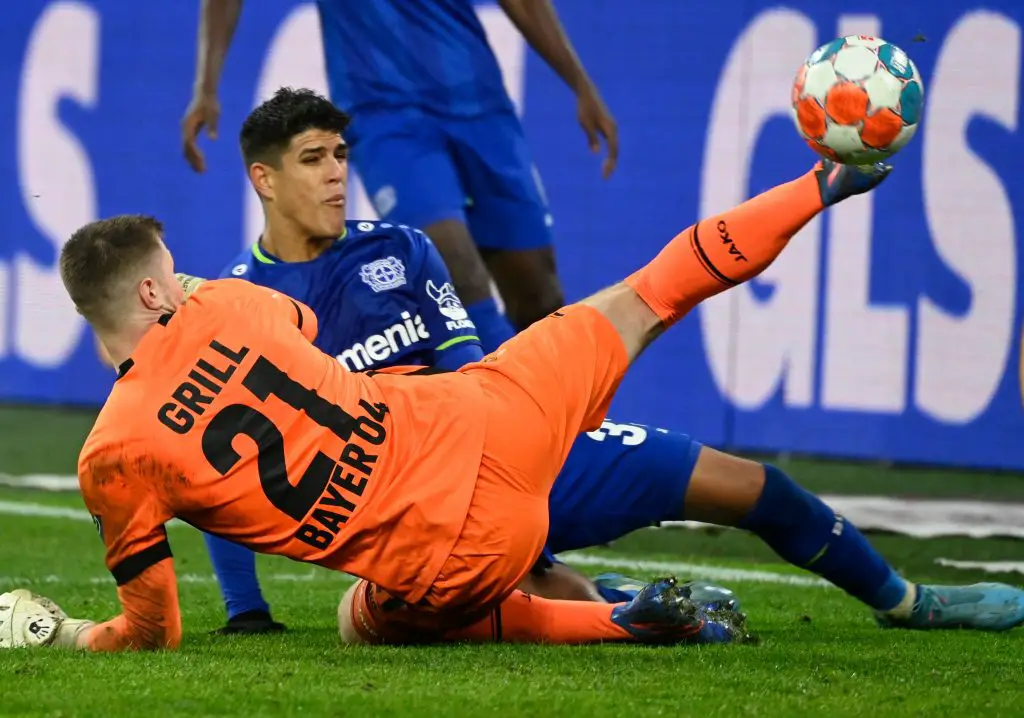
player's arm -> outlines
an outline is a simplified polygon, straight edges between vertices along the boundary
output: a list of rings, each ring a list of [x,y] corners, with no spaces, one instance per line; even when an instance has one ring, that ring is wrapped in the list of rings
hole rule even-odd
[[[296,326],[308,341],[313,342],[318,334],[318,321],[313,311],[303,303],[275,290],[240,279],[235,278],[207,280],[179,273],[177,276],[183,287],[187,298],[201,286],[210,287],[230,283],[247,288],[248,296],[253,298],[261,310],[268,311],[271,315],[284,320]]]
[[[435,369],[454,371],[465,364],[481,360],[484,355],[476,329],[455,292],[450,274],[443,260],[433,244],[422,232],[416,231],[413,236],[413,241],[422,246],[421,259],[415,275],[415,287],[420,312],[431,338],[433,353],[431,364]]]
[[[576,94],[578,105],[578,118],[587,136],[592,152],[600,150],[599,135],[605,138],[609,150],[603,166],[604,177],[609,176],[617,163],[618,147],[617,126],[595,85],[584,67],[564,29],[550,0],[499,0],[500,6],[530,45]]]
[[[200,22],[197,34],[197,63],[194,89],[197,94],[217,94],[223,66],[242,9],[242,0],[201,0]]]
[[[122,614],[111,620],[88,627],[78,636],[74,647],[100,652],[131,650],[156,650],[177,648],[181,640],[182,631],[176,579],[168,548],[168,557],[142,571],[137,576],[118,586],[118,596],[123,609]]]
[[[134,463],[120,456],[114,460],[98,457],[90,462],[82,462],[79,471],[83,498],[99,529],[106,548],[106,563],[116,582],[118,595],[123,611],[114,619],[100,623],[77,619],[64,619],[53,644],[62,647],[97,651],[152,650],[178,647],[182,634],[179,601],[172,557],[164,525],[170,516],[148,489],[146,477],[125,474],[125,468]]]
[[[196,70],[192,100],[182,121],[183,150],[190,165],[198,172],[205,171],[205,159],[197,144],[198,133],[205,126],[211,139],[216,139],[220,111],[217,93],[224,62],[241,12],[242,0],[201,0],[200,22],[197,34],[197,47]]]

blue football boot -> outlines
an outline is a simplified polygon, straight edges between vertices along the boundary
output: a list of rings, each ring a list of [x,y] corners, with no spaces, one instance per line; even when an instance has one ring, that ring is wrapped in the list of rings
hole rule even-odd
[[[703,580],[689,580],[682,587],[690,599],[699,604],[707,612],[733,611],[739,612],[741,607],[738,597],[729,589]]]
[[[888,176],[892,169],[890,165],[880,162],[870,165],[857,166],[841,164],[825,158],[817,167],[816,172],[822,204],[826,207],[832,206],[851,196],[865,193],[875,188]]]
[[[978,583],[966,586],[916,585],[917,596],[910,616],[904,619],[878,614],[877,619],[881,626],[924,630],[960,628],[987,631],[1005,631],[1024,624],[1024,590],[1000,583]]]
[[[740,611],[740,601],[730,589],[703,580],[690,580],[681,585],[684,595],[700,605],[703,609],[712,611],[725,610]],[[603,598],[610,603],[630,602],[646,585],[643,581],[616,573],[606,573],[598,576],[593,580]]]
[[[746,616],[740,612],[727,610],[708,612],[686,595],[686,591],[677,584],[674,578],[660,578],[643,587],[631,601],[614,607],[611,618],[615,623],[626,630],[640,642],[651,644],[697,644],[743,642],[755,640],[746,632]]]

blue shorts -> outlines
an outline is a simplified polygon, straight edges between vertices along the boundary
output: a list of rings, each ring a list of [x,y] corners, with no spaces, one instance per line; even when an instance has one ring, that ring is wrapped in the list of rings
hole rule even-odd
[[[351,146],[351,160],[381,218],[423,229],[442,220],[458,220],[466,224],[477,245],[486,249],[528,250],[552,245],[551,221],[539,176],[531,160],[519,120],[511,110],[464,118],[442,118],[413,108],[393,111],[358,111],[346,136]]]
[[[549,500],[550,526],[545,556],[550,560],[551,554],[608,543],[638,529],[681,518],[684,498],[702,445],[685,435],[636,424],[621,424],[605,421],[599,430],[581,435],[574,444],[563,467],[554,484]]]

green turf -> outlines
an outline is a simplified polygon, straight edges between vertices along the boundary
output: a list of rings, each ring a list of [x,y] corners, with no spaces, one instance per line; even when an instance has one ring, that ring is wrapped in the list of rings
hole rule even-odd
[[[1024,679],[1024,631],[993,635],[878,630],[865,608],[835,589],[739,580],[731,584],[743,601],[759,646],[658,648],[611,645],[574,648],[500,645],[389,649],[341,647],[334,633],[334,609],[348,578],[278,558],[260,557],[260,574],[277,618],[289,624],[290,633],[272,637],[227,638],[208,635],[224,620],[219,597],[199,533],[184,525],[168,529],[179,575],[186,639],[175,653],[99,656],[49,650],[0,652],[0,716],[356,716],[365,714],[407,716],[774,716],[1021,716],[1018,687]],[[0,515],[0,591],[25,584],[54,597],[73,614],[105,619],[117,610],[115,587],[103,568],[103,548],[90,521]],[[895,492],[907,494],[1016,498],[1024,494],[1021,478],[803,461],[779,462],[816,490],[849,493]],[[646,530],[590,554],[605,559],[660,560],[794,573],[756,540],[737,531]],[[91,416],[58,411],[39,413],[0,410],[0,473],[73,472],[76,445],[90,428]],[[937,557],[983,560],[1021,559],[1020,541],[919,540],[877,535],[871,539],[901,571],[918,580],[969,582],[993,577],[936,566]],[[83,509],[78,495],[0,489],[0,502]]]
[[[462,715],[689,715],[899,715],[935,712],[945,715],[1019,715],[1015,687],[1024,677],[1024,634],[913,633],[879,630],[863,607],[834,589],[739,581],[734,584],[762,641],[756,646],[656,649],[621,645],[577,648],[510,646],[453,646],[409,649],[345,649],[335,639],[333,611],[347,578],[277,558],[260,557],[260,570],[269,600],[292,631],[280,637],[224,638],[207,635],[223,620],[218,595],[198,532],[180,524],[169,531],[176,557],[186,634],[182,649],[174,654],[95,656],[48,650],[0,653],[0,715],[138,715],[141,707],[162,715],[357,715],[362,711],[411,716]],[[116,592],[102,565],[102,547],[90,522],[5,516],[3,533],[18,540],[0,542],[0,591],[26,583],[60,601],[72,614],[106,618],[116,610]],[[648,530],[595,555],[619,558],[662,559],[792,572],[748,538],[732,533]],[[919,578],[973,580],[979,576],[934,567],[933,558],[949,552],[943,542],[893,539],[890,556]],[[81,507],[77,496],[5,490],[0,500]],[[1004,556],[1001,542],[971,541],[974,558]]]

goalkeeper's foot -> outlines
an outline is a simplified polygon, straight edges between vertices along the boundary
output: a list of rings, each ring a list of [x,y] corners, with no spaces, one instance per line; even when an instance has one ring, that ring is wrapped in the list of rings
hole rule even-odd
[[[285,625],[273,620],[268,611],[254,610],[242,613],[230,618],[225,626],[214,631],[214,635],[236,635],[240,634],[249,635],[286,632]]]
[[[877,621],[884,627],[895,627],[915,629],[940,629],[959,628],[986,631],[1005,631],[1024,624],[1024,591],[1015,587],[998,583],[979,583],[965,586],[916,585],[917,596],[910,616],[902,619],[880,614]]]
[[[825,158],[817,164],[816,173],[822,202],[825,207],[832,206],[851,196],[865,193],[875,188],[888,176],[892,169],[890,165],[880,162],[870,165],[859,166],[842,164]]]

